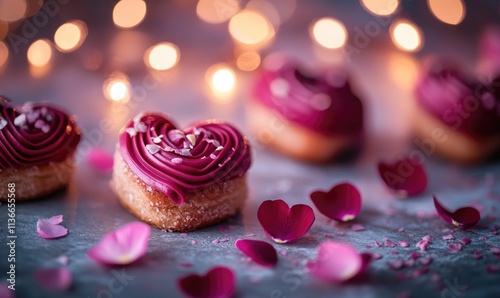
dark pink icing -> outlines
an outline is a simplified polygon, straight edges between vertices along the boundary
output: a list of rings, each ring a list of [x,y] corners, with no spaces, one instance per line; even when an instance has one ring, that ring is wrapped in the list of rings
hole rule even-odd
[[[19,106],[14,106],[2,101],[0,104],[0,170],[11,168],[18,168],[45,165],[51,162],[60,162],[65,160],[68,156],[74,152],[80,140],[80,130],[77,126],[75,120],[63,111],[49,105],[41,103],[29,103]]]
[[[251,165],[251,155],[248,141],[236,128],[224,122],[215,120],[199,122],[182,131],[177,129],[167,115],[151,112],[140,114],[126,124],[120,133],[118,146],[125,162],[136,175],[148,185],[166,195],[175,203],[181,204],[190,192],[202,189],[229,180],[243,176]]]
[[[363,125],[363,107],[361,102],[351,89],[347,74],[341,70],[325,72],[315,75],[307,74],[294,63],[284,58],[280,60],[266,62],[253,89],[254,99],[266,106],[276,111],[285,118],[321,134],[328,135],[357,135],[362,133]]]
[[[500,82],[498,79],[492,83],[482,84],[476,80],[466,77],[461,71],[445,62],[435,62],[430,69],[424,72],[417,86],[416,91],[417,99],[419,103],[424,109],[449,126],[453,129],[466,134],[472,137],[486,137],[500,134]]]

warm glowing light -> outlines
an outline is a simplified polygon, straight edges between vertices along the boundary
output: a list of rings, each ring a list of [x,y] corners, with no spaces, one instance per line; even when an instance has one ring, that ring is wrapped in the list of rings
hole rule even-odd
[[[220,23],[224,22],[228,20],[239,11],[240,8],[238,0],[200,0],[197,5],[196,12],[199,18],[206,22],[211,23]]]
[[[0,21],[10,22],[14,22],[19,20],[24,17],[27,9],[27,4],[25,0],[0,0]]]
[[[403,50],[412,52],[417,51],[421,48],[422,44],[422,39],[421,30],[414,24],[406,20],[402,20],[395,23],[391,26],[391,37],[395,45],[399,48]]]
[[[226,103],[230,101],[234,92],[236,83],[236,76],[234,72],[231,68],[224,64],[217,64],[210,67],[205,74],[205,78],[212,92],[213,98],[216,101],[222,103]]]
[[[411,55],[397,51],[395,51],[390,53],[390,56],[386,59],[389,73],[389,78],[396,84],[405,90],[412,90],[417,82],[420,71],[420,65],[418,61]]]
[[[51,45],[49,41],[45,39],[39,39],[29,46],[27,53],[27,57],[29,62],[32,66],[39,67],[43,67],[49,64],[52,56],[52,49]]]
[[[385,16],[393,14],[397,9],[399,6],[399,0],[361,0],[361,2],[364,8],[369,12],[376,15]]]
[[[236,65],[240,70],[247,71],[252,71],[258,68],[261,62],[261,58],[259,54],[256,52],[243,52],[238,56],[236,61]]]
[[[343,46],[346,42],[347,38],[347,32],[342,22],[338,20],[331,18],[322,18],[314,23],[311,30],[311,34],[314,40],[319,44],[324,47],[331,49],[339,48]]]
[[[429,8],[434,16],[441,21],[445,23],[455,25],[460,23],[464,19],[466,11],[466,8],[463,0],[427,0]]]
[[[0,69],[4,66],[5,66],[9,56],[9,50],[5,43],[1,41],[0,42]]]
[[[122,73],[113,73],[103,84],[103,91],[104,95],[108,100],[117,102],[121,102],[123,103],[128,102],[131,96],[131,88],[130,83],[127,76]]]
[[[116,26],[123,28],[131,28],[136,26],[140,24],[143,20],[146,14],[147,9],[146,4],[143,0],[120,0],[115,6],[113,10],[113,21]]]
[[[229,31],[232,37],[243,44],[252,45],[262,44],[265,42],[270,40],[274,35],[274,28],[267,18],[255,11],[245,9],[232,17],[229,23]]]
[[[179,50],[177,46],[171,43],[160,43],[155,45],[147,50],[144,56],[145,64],[149,67],[156,70],[165,70],[169,69],[173,67],[178,63],[179,57]]]
[[[71,52],[79,48],[83,43],[87,35],[87,25],[82,21],[77,20],[68,22],[60,26],[55,33],[54,40],[55,44],[59,51],[64,52]]]

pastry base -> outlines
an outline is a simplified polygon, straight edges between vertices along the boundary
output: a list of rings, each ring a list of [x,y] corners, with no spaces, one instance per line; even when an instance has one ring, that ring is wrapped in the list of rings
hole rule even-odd
[[[35,166],[17,169],[8,169],[0,171],[0,201],[8,201],[9,197],[8,196],[9,194],[7,185],[10,183],[15,183],[15,198],[16,202],[30,200],[47,195],[68,185],[72,178],[76,165],[72,155],[62,162],[52,162],[43,166]]]
[[[169,197],[147,185],[136,175],[130,169],[123,159],[121,153],[117,150],[114,156],[113,176],[109,186],[118,197],[121,204],[139,219],[164,230],[182,232],[190,231],[218,223],[238,213],[244,205],[247,195],[246,176],[223,182],[191,193],[181,205],[175,204]]]

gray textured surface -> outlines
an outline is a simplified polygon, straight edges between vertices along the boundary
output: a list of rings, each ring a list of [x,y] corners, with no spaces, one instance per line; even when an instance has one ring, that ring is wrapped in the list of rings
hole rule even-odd
[[[500,273],[493,274],[486,271],[486,265],[500,263],[486,242],[500,247],[499,236],[490,232],[495,225],[499,225],[500,191],[500,166],[498,162],[476,167],[458,167],[430,156],[425,159],[431,183],[427,192],[409,200],[401,201],[394,198],[381,182],[375,171],[375,164],[378,159],[397,155],[408,150],[407,144],[411,144],[411,86],[416,74],[416,60],[409,55],[397,52],[389,43],[387,35],[380,35],[365,49],[355,56],[349,65],[356,77],[367,108],[367,130],[370,138],[361,157],[351,164],[314,166],[294,162],[266,150],[254,143],[254,163],[249,172],[250,197],[241,215],[219,225],[184,235],[153,229],[147,255],[137,263],[127,267],[111,269],[92,262],[86,255],[86,251],[100,240],[104,234],[136,219],[120,206],[108,187],[109,176],[93,173],[82,157],[91,145],[113,150],[118,128],[138,111],[153,109],[170,112],[181,126],[205,118],[219,118],[233,121],[246,132],[244,104],[252,74],[239,74],[239,89],[232,104],[220,105],[207,101],[204,89],[204,71],[210,64],[231,59],[218,46],[229,42],[224,31],[194,21],[189,29],[174,31],[167,39],[180,43],[182,57],[179,66],[147,92],[147,97],[139,102],[133,100],[123,108],[112,105],[103,98],[100,87],[108,70],[85,72],[80,68],[81,57],[77,54],[58,57],[58,63],[50,75],[37,80],[29,77],[21,55],[13,56],[8,73],[1,74],[0,91],[18,102],[43,99],[58,103],[77,114],[85,135],[79,150],[80,164],[72,187],[41,201],[17,204],[17,297],[175,297],[182,296],[175,285],[176,279],[188,273],[205,271],[216,264],[230,266],[237,274],[237,293],[239,297],[396,297],[401,294],[416,297],[492,297],[500,295]],[[361,213],[352,224],[334,224],[318,214],[315,224],[304,239],[289,245],[274,245],[280,252],[276,269],[264,269],[249,262],[234,246],[234,240],[252,234],[248,238],[266,240],[256,218],[256,210],[262,200],[283,198],[290,204],[309,203],[308,194],[317,188],[326,189],[338,182],[347,180],[356,184],[362,192],[364,205]],[[325,234],[332,234],[331,239],[353,244],[359,251],[379,253],[384,257],[373,262],[363,279],[344,285],[332,285],[315,280],[304,269],[305,262],[315,257],[318,244],[325,240]],[[285,50],[305,61],[314,61],[314,53],[305,30],[312,19],[327,13],[342,19],[351,33],[354,26],[363,26],[374,18],[356,8],[327,6],[327,1],[306,4],[302,1],[294,22],[282,27],[273,49]],[[428,15],[415,9],[408,12],[426,29],[435,25],[437,29],[427,36],[424,53],[442,52],[461,59],[464,64],[471,66],[477,33],[481,25],[470,27],[475,22],[483,24],[489,20],[477,13],[467,18],[467,30],[456,31],[433,22],[422,22]],[[441,240],[441,236],[449,233],[449,226],[435,216],[421,218],[418,214],[435,212],[430,198],[435,192],[445,205],[453,208],[473,203],[481,207],[482,219],[474,229],[455,232],[455,238],[468,237],[473,241],[457,253],[450,252],[446,244],[458,242]],[[59,266],[56,259],[63,254],[69,257],[69,266],[75,282],[69,292],[48,293],[32,279],[34,270],[41,267]],[[397,271],[388,268],[388,263],[398,258],[408,259],[419,239],[426,234],[436,238],[426,254],[433,257],[429,272],[418,278],[411,276],[421,265]],[[36,220],[59,214],[64,214],[64,226],[69,229],[69,235],[59,240],[43,240],[36,234]],[[139,64],[129,68],[132,84],[136,87],[144,86],[145,73],[138,57]],[[410,242],[410,247],[376,247],[370,240],[382,241],[385,237],[394,241],[403,240]],[[0,233],[3,244],[5,238],[6,204],[0,206]],[[176,14],[170,11],[164,22],[172,24],[187,16],[184,10]],[[4,279],[6,264],[5,247],[2,243],[0,259],[0,276]],[[134,279],[121,284],[115,277],[122,272]],[[363,224],[367,230],[358,232],[350,230],[353,223]],[[483,251],[483,259],[475,260],[472,255],[475,250]],[[103,120],[112,124],[110,129],[102,131]],[[150,34],[159,34],[160,26],[151,27]],[[207,44],[200,56],[198,41]],[[211,243],[218,238],[229,238],[227,242]],[[432,274],[439,274],[439,281],[430,281]],[[443,43],[439,37],[445,35],[450,39]],[[89,34],[89,43],[100,41],[95,39]],[[192,263],[193,267],[187,268],[182,263]],[[388,215],[388,210],[395,210],[394,215]]]

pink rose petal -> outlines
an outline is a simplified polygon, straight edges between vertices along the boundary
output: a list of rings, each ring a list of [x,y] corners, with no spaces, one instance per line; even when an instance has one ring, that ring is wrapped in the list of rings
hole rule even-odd
[[[236,247],[245,254],[258,264],[268,267],[274,267],[278,260],[276,251],[272,245],[266,242],[257,240],[239,239],[235,243]]]
[[[105,150],[100,148],[95,147],[91,147],[88,151],[86,158],[88,163],[93,169],[98,171],[105,172],[111,171],[114,162],[112,154]]]
[[[372,258],[367,254],[360,254],[351,246],[346,244],[330,241],[326,241],[321,244],[319,248],[316,260],[311,261],[306,264],[307,269],[309,270],[310,274],[320,279],[331,282],[343,282],[352,279],[365,271]]]
[[[474,226],[480,219],[480,214],[478,210],[472,207],[463,207],[458,209],[454,212],[448,211],[437,199],[434,195],[434,204],[437,211],[440,216],[443,220],[456,226],[460,228],[465,229]]]
[[[442,236],[442,239],[445,240],[452,240],[456,238],[451,234],[449,234],[447,235]]]
[[[399,270],[403,268],[404,264],[404,263],[403,259],[397,259],[393,261],[388,263],[389,268],[393,269],[394,270]]]
[[[405,241],[398,241],[399,245],[402,247],[408,247],[409,246],[409,242]]]
[[[290,208],[283,200],[267,200],[261,204],[258,210],[257,217],[264,231],[269,238],[278,243],[286,243],[294,241],[305,235],[315,221],[314,213],[311,207],[303,204],[299,204],[295,205]]]
[[[355,186],[349,183],[342,183],[332,187],[328,192],[316,191],[310,194],[310,198],[320,213],[321,213],[329,218],[339,221],[345,222],[354,219],[360,212],[362,203],[361,194]]]
[[[72,283],[72,275],[70,271],[66,268],[51,268],[49,269],[39,269],[35,271],[34,276],[38,283],[42,285],[45,289],[56,291],[62,291],[67,290],[71,287]]]
[[[59,225],[63,219],[63,215],[59,215],[46,219],[38,219],[37,224],[37,231],[40,237],[47,239],[53,239],[62,237],[67,235],[68,231],[65,227]]]
[[[428,256],[420,258],[420,262],[422,265],[426,265],[430,264],[433,260],[432,258],[433,257]]]
[[[233,296],[235,291],[235,276],[232,270],[226,267],[214,267],[204,275],[193,274],[183,277],[178,280],[178,285],[184,294],[190,297],[197,298],[228,298]]]
[[[106,234],[101,241],[87,252],[88,256],[96,262],[105,265],[124,265],[132,263],[141,257],[146,253],[148,246],[148,241],[151,230],[150,226],[141,222],[131,222],[110,233]]]
[[[404,158],[406,159],[399,160],[393,163],[389,163],[379,162],[378,167],[378,171],[380,176],[389,188],[396,192],[400,197],[413,196],[422,193],[427,187],[427,175],[425,169],[421,163],[417,163],[409,158]]]
[[[428,249],[430,245],[430,241],[422,239],[418,243],[417,241],[416,247],[420,248],[419,249],[424,251]]]
[[[462,249],[462,245],[460,244],[449,244],[448,247],[450,250],[455,251],[460,251]]]
[[[471,243],[471,239],[467,238],[463,238],[459,240],[460,243],[464,245],[467,245]]]

